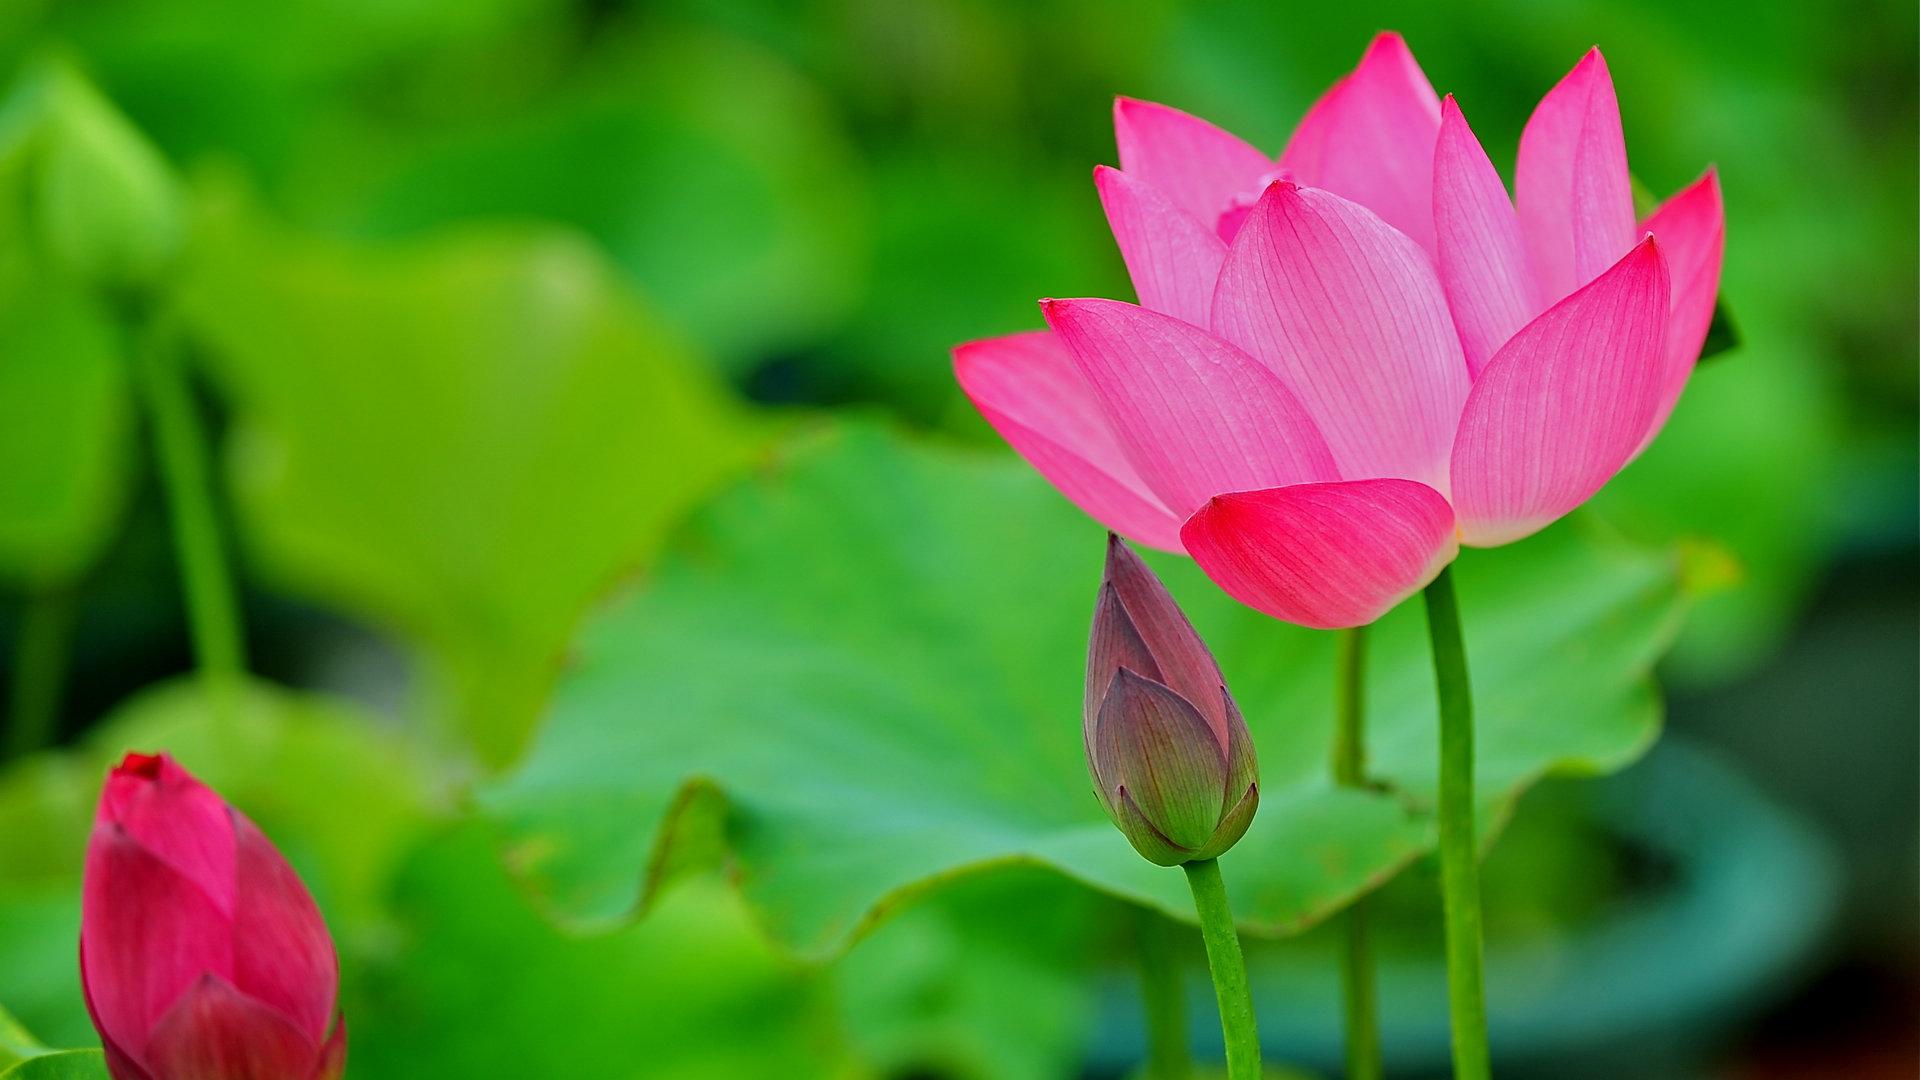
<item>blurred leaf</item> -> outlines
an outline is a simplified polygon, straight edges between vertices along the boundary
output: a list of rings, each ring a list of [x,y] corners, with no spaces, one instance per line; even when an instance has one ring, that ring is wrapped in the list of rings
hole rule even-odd
[[[100,779],[127,750],[166,750],[258,824],[297,868],[324,912],[345,956],[384,937],[384,896],[392,877],[431,817],[430,779],[398,738],[379,731],[354,709],[337,701],[254,682],[229,724],[219,722],[193,679],[154,686],[120,707],[80,748],[26,758],[0,771],[0,994],[46,1039],[74,1042],[90,1030],[79,988],[75,944],[78,940],[80,881]]]
[[[664,531],[688,505],[745,463],[759,430],[616,283],[589,247],[561,233],[503,229],[463,232],[401,249],[331,248],[223,219],[190,291],[189,312],[238,411],[228,460],[247,542],[274,576],[304,595],[397,626],[425,650],[454,705],[448,711],[485,762],[511,761],[529,730],[575,619],[618,575],[648,562]]]
[[[470,824],[433,840],[410,863],[397,893],[398,951],[372,974],[363,1007],[350,1009],[355,1080],[460,1078],[500,1075],[505,1062],[515,1075],[650,1080],[732,1080],[744,1077],[850,1078],[861,1076],[843,1044],[826,981],[777,957],[753,927],[739,900],[714,880],[693,881],[662,903],[658,920],[590,940],[567,936],[539,917],[513,887],[483,829]]]
[[[55,1052],[29,1058],[12,1067],[0,1071],[0,1080],[110,1080],[102,1052],[98,1050],[71,1050]]]
[[[48,1050],[35,1040],[4,1007],[0,1007],[0,1072],[28,1057],[44,1054]]]
[[[113,105],[75,71],[60,65],[48,71],[45,128],[38,145],[34,202],[45,248],[55,262],[81,280],[110,287],[150,282],[176,255],[182,232],[180,194],[169,167],[152,144]]]
[[[796,451],[780,469],[708,506],[644,589],[621,600],[591,626],[533,752],[517,773],[481,792],[481,803],[505,828],[511,859],[564,919],[611,923],[650,902],[683,823],[712,811],[689,810],[689,790],[724,794],[726,831],[745,894],[777,938],[807,953],[832,953],[864,933],[897,903],[965,872],[1034,863],[1185,919],[1192,916],[1180,875],[1145,864],[1104,818],[1089,791],[1078,725],[1086,630],[1102,552],[1099,530],[1008,456],[953,453],[855,427]],[[1572,522],[1515,548],[1467,554],[1458,565],[1480,716],[1479,770],[1490,811],[1550,767],[1606,770],[1630,760],[1655,734],[1659,702],[1645,674],[1675,628],[1682,604],[1673,557],[1596,541]],[[1249,928],[1284,933],[1319,919],[1414,856],[1430,839],[1426,823],[1386,795],[1335,789],[1327,781],[1331,636],[1281,625],[1232,604],[1186,563],[1166,560],[1170,581],[1219,655],[1261,747],[1262,805],[1251,832],[1225,859],[1238,910]],[[1417,797],[1432,786],[1435,707],[1421,613],[1407,605],[1376,627],[1370,723],[1376,772]]]
[[[108,312],[81,287],[10,258],[0,263],[0,576],[47,587],[71,580],[94,561],[116,530],[127,497],[132,408],[118,335]]]

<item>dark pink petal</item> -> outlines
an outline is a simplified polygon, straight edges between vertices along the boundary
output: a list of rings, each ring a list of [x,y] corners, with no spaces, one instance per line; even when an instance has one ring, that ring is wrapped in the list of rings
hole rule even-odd
[[[1624,138],[1614,88],[1604,59],[1595,47],[1542,99],[1523,131],[1517,161],[1515,191],[1520,223],[1547,302],[1563,298],[1610,267],[1632,247],[1637,237]]]
[[[1145,485],[1123,451],[1087,381],[1054,334],[1041,330],[964,344],[954,350],[956,378],[977,409],[1001,436],[1071,501],[1108,528],[1148,546],[1179,552],[1178,520]]]
[[[83,999],[90,1016],[90,1020],[101,1040],[103,1053],[110,1076],[117,1080],[153,1080],[143,1067],[125,1050],[121,1048],[102,1021],[88,980],[84,945],[81,950],[81,979]]]
[[[1122,254],[1142,306],[1205,327],[1213,291],[1227,249],[1212,227],[1180,209],[1159,190],[1118,170],[1099,165],[1095,170],[1095,182],[1111,229]]]
[[[180,995],[208,973],[231,978],[233,963],[229,918],[198,885],[146,848],[112,821],[97,822],[89,842],[83,887],[81,966],[90,1008],[104,1039],[146,1064],[141,1050],[154,1026]]]
[[[1644,440],[1662,402],[1669,284],[1667,267],[1655,240],[1649,237],[1603,275],[1523,328],[1486,366],[1469,397],[1452,458],[1453,498],[1465,543],[1480,546],[1500,545],[1533,533],[1583,503],[1623,466]]]
[[[1430,259],[1412,241],[1361,206],[1326,192],[1282,182],[1271,185],[1231,246],[1214,301],[1213,327],[1217,335],[1243,348],[1280,375],[1322,432],[1344,478],[1400,477],[1444,487],[1454,429],[1470,383],[1467,367]],[[1284,486],[1268,482],[1214,489],[1218,491]]]
[[[1326,93],[1302,119],[1280,160],[1283,172],[1302,185],[1324,189],[1365,206],[1426,249],[1433,247],[1432,184],[1435,142],[1440,122],[1440,101],[1400,35],[1388,32],[1377,36],[1356,68]]]
[[[1202,570],[1236,600],[1276,618],[1314,628],[1331,629],[1368,624],[1431,581],[1458,552],[1453,513],[1445,498],[1427,485],[1400,479],[1374,479],[1303,485],[1218,496],[1183,526],[1183,539]]]
[[[1176,517],[1183,517],[1218,492],[1332,478],[1333,460],[1311,419],[1280,380],[1256,360],[1189,323],[1110,299],[1047,300],[1041,304],[1047,319],[1084,374],[1140,476]]]
[[[348,1048],[346,1019],[342,1016],[336,1019],[332,1034],[322,1048],[313,1073],[309,1080],[338,1080],[344,1074]]]
[[[1153,660],[1151,668],[1122,663],[1138,673],[1161,682],[1193,704],[1213,731],[1223,754],[1229,749],[1228,704],[1224,696],[1225,679],[1209,650],[1157,575],[1134,553],[1116,539],[1109,542],[1105,576],[1130,625]]]
[[[322,916],[300,878],[270,842],[245,817],[236,815],[237,889],[233,925],[233,983],[237,988],[288,1016],[316,1046],[323,1041],[335,1015],[338,974],[334,947]]]
[[[1672,290],[1663,399],[1648,438],[1658,431],[1672,411],[1692,371],[1709,330],[1718,295],[1724,244],[1724,213],[1717,173],[1711,169],[1699,180],[1661,205],[1643,226],[1657,238],[1671,274]]]
[[[1112,799],[1117,785],[1109,785],[1100,776],[1096,740],[1097,722],[1107,694],[1120,670],[1124,668],[1150,679],[1160,680],[1159,669],[1110,581],[1103,581],[1097,600],[1090,637],[1083,698],[1083,745],[1089,768],[1095,779],[1098,795],[1112,813]]]
[[[1216,221],[1239,196],[1257,187],[1261,177],[1275,166],[1271,158],[1239,138],[1199,118],[1168,106],[1122,97],[1115,101],[1114,122],[1121,170],[1162,192],[1177,206],[1204,224]]]
[[[114,823],[154,855],[194,882],[223,910],[231,909],[234,868],[232,824],[229,809],[222,798],[166,755],[129,754],[108,776],[97,807],[96,822]]]
[[[1476,375],[1499,347],[1545,307],[1521,234],[1516,213],[1500,178],[1450,94],[1443,103],[1441,128],[1435,156],[1433,203],[1436,266],[1471,374]]]
[[[208,976],[198,981],[157,1026],[144,1055],[157,1080],[302,1080],[313,1075],[320,1048],[289,1019],[267,1004],[252,998],[221,978]]]

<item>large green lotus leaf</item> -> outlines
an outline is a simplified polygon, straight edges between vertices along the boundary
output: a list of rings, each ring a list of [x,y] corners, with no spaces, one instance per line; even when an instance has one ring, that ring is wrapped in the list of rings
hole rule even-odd
[[[923,446],[868,427],[823,436],[698,514],[646,587],[619,600],[590,627],[529,759],[478,797],[505,830],[510,857],[562,918],[606,924],[645,906],[672,863],[678,834],[707,835],[719,809],[744,892],[776,937],[806,952],[830,952],[857,938],[905,898],[972,870],[1033,863],[1185,919],[1192,916],[1180,875],[1144,863],[1105,819],[1089,790],[1078,724],[1085,638],[1102,555],[1101,533],[1011,456]],[[1479,755],[1488,810],[1500,809],[1528,779],[1556,766],[1604,770],[1630,759],[1655,733],[1659,706],[1646,671],[1674,630],[1682,599],[1676,558],[1605,541],[1570,523],[1517,547],[1463,556],[1458,568],[1483,721]],[[1410,859],[1431,841],[1426,817],[1389,794],[1336,789],[1327,781],[1331,636],[1284,626],[1233,605],[1186,563],[1167,559],[1170,582],[1218,653],[1255,734],[1262,762],[1262,805],[1249,836],[1223,859],[1238,911],[1249,929],[1284,933],[1316,920]],[[1420,611],[1413,603],[1379,624],[1371,682],[1376,773],[1419,799],[1434,768],[1434,703]]]
[[[503,1075],[535,1077],[585,1076],[655,1080],[730,1080],[741,1077],[849,1078],[867,1075],[856,1068],[835,1014],[832,987],[822,975],[786,961],[754,930],[745,907],[714,878],[693,880],[662,902],[655,919],[595,939],[568,936],[539,915],[512,884],[483,828],[469,824],[432,839],[411,859],[395,893],[395,946],[386,961],[366,972],[364,993],[348,1006],[352,1035],[352,1074],[359,1080],[431,1080]]]
[[[10,1068],[0,1069],[0,1080],[110,1080],[103,1056],[100,1050],[69,1050],[48,1053],[25,1059]]]
[[[132,408],[119,335],[107,311],[79,285],[16,257],[0,263],[0,577],[49,587],[70,580],[90,565],[113,535],[127,495]]]
[[[384,898],[391,879],[435,812],[428,777],[406,745],[345,703],[256,683],[246,688],[231,714],[211,709],[197,681],[183,680],[150,688],[121,706],[80,747],[23,758],[0,771],[0,996],[44,1039],[69,1046],[90,1039],[77,973],[80,881],[96,797],[107,770],[127,750],[165,750],[259,824],[299,871],[325,913],[343,954],[376,947],[386,935]]]
[[[228,460],[249,548],[288,588],[400,629],[422,646],[454,699],[449,711],[486,763],[502,764],[518,752],[578,615],[623,572],[650,559],[669,522],[745,462],[759,430],[626,292],[589,246],[560,232],[512,229],[467,230],[403,248],[357,249],[298,240],[217,212],[209,214],[208,251],[189,290],[189,314],[239,414]]]

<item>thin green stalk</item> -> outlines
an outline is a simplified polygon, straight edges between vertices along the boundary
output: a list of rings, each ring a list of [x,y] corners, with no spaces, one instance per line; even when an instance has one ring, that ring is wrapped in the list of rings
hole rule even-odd
[[[1147,1041],[1146,1077],[1150,1080],[1189,1080],[1191,1073],[1190,1043],[1188,1038],[1185,983],[1178,949],[1172,936],[1173,928],[1166,920],[1142,909],[1136,918],[1136,933]]]
[[[61,586],[34,589],[26,598],[16,646],[10,700],[10,720],[0,760],[10,760],[49,746],[54,738],[66,682],[72,633],[77,606],[74,590]]]
[[[211,477],[209,446],[179,356],[179,343],[171,323],[162,315],[147,328],[134,350],[133,362],[153,437],[159,473],[166,496],[198,671],[217,711],[231,716],[237,706],[237,695],[245,670],[244,637],[234,584],[224,550]]]
[[[1351,904],[1344,917],[1343,994],[1347,1080],[1379,1080],[1382,1070],[1375,983],[1375,970],[1368,930],[1367,898],[1363,897]],[[1336,721],[1332,769],[1335,781],[1343,787],[1365,787],[1364,680],[1367,642],[1365,626],[1340,632],[1336,640]]]
[[[1457,1080],[1487,1080],[1490,1073],[1482,967],[1482,933],[1474,811],[1472,699],[1459,613],[1450,570],[1446,569],[1424,590],[1440,706],[1440,764],[1438,805],[1441,869],[1454,1075]]]
[[[1228,1080],[1261,1080],[1260,1045],[1244,960],[1217,859],[1183,864],[1194,899],[1216,995],[1226,1050]]]

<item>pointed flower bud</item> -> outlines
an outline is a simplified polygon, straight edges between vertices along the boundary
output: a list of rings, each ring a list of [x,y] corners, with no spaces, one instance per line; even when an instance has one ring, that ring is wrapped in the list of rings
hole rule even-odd
[[[81,967],[85,998],[115,1080],[337,1080],[345,1068],[346,1034],[336,1010],[338,974],[334,947],[320,913],[295,872],[257,828],[169,757],[131,754],[110,775],[101,796],[88,849],[83,892]]]
[[[1143,856],[1160,865],[1171,866],[1218,857],[1243,836],[1258,805],[1257,768],[1251,738],[1214,659],[1164,586],[1138,556],[1110,533],[1105,574],[1096,606],[1088,656],[1083,736],[1096,791],[1109,816]]]

